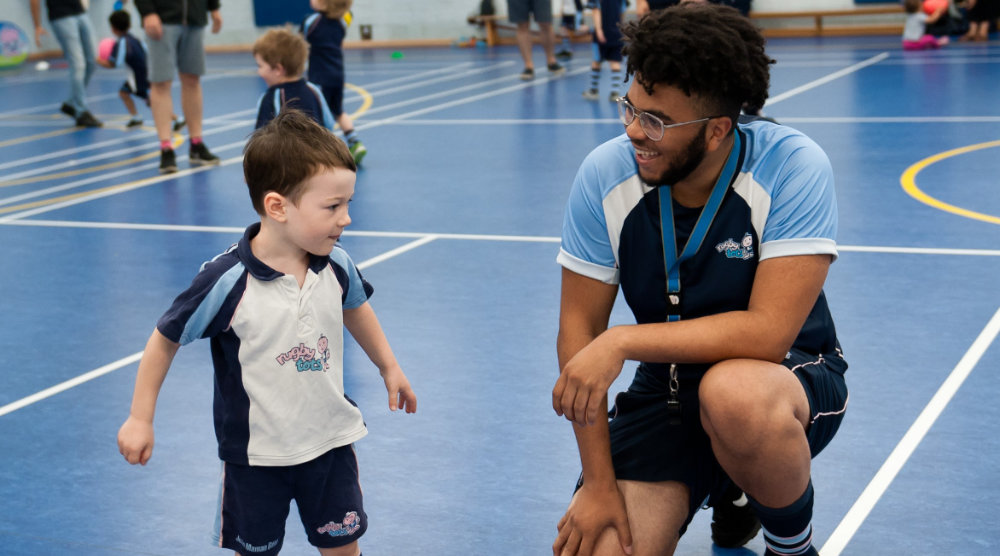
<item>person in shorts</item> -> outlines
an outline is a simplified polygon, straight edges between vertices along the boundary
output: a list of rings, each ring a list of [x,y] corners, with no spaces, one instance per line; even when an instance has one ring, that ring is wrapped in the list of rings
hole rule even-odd
[[[562,520],[553,547],[554,555],[671,555],[695,512],[706,503],[739,519],[712,524],[714,542],[731,547],[748,542],[762,527],[768,555],[813,555],[811,460],[833,439],[846,409],[845,361],[822,287],[836,254],[837,210],[831,163],[820,147],[799,131],[764,120],[738,124],[743,105],[763,105],[768,93],[770,57],[765,52],[765,39],[750,20],[731,7],[702,3],[657,10],[624,27],[626,70],[633,80],[617,108],[626,133],[595,148],[582,163],[569,194],[558,261],[562,266],[562,292],[557,349],[561,373],[552,391],[553,409],[573,423],[583,468],[578,487]],[[608,413],[608,390],[628,360],[639,362],[633,381]],[[609,327],[609,318],[620,290],[637,323]]]
[[[524,68],[520,75],[521,80],[529,81],[533,79],[535,75],[533,58],[532,54],[533,36],[530,24],[532,17],[538,26],[548,71],[551,76],[555,77],[565,73],[565,68],[557,62],[554,51],[555,43],[555,34],[552,24],[553,16],[551,0],[507,0],[508,10],[508,17],[516,26],[516,38],[519,50],[523,60]]]

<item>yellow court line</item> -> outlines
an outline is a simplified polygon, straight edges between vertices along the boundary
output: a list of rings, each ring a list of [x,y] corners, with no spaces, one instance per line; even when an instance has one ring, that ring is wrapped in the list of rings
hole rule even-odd
[[[980,213],[949,204],[934,198],[924,192],[917,187],[915,178],[918,173],[930,165],[955,156],[988,148],[1000,147],[1000,140],[962,147],[937,154],[920,161],[907,168],[900,178],[900,183],[907,194],[921,202],[935,208],[961,216],[995,224],[1000,224],[1000,217]]]
[[[349,116],[353,119],[359,116],[368,110],[373,103],[373,99],[370,93],[366,90],[350,83],[345,83],[345,87],[354,91],[362,97],[363,101],[362,106],[354,113]]]
[[[0,148],[12,145],[29,142],[35,140],[71,133],[77,131],[82,128],[74,127],[66,128],[34,135],[21,137],[4,141],[0,141]]]
[[[153,152],[123,160],[102,165],[72,170],[60,173],[42,175],[10,181],[0,181],[0,187],[7,187],[14,186],[60,178],[69,177],[91,173],[103,170],[125,166],[132,163],[150,159],[159,155],[160,151],[157,150]],[[183,136],[175,134],[172,146],[175,149],[183,143]]]

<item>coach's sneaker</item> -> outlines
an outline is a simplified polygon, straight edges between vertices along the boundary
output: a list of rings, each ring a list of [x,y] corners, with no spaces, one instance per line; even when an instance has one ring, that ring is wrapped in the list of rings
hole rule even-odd
[[[160,173],[164,174],[177,172],[178,168],[176,162],[176,157],[174,151],[171,149],[163,149],[161,152],[161,157],[159,169]]]
[[[360,140],[352,142],[349,146],[349,150],[353,158],[356,165],[360,166],[362,160],[365,156],[367,152],[366,148]]]
[[[760,522],[750,505],[744,493],[734,483],[730,485],[714,506],[711,527],[713,542],[718,546],[724,548],[740,548],[756,536],[761,527]]]
[[[102,127],[103,123],[95,117],[88,111],[82,111],[76,118],[76,125],[82,127]]]
[[[211,153],[205,145],[204,142],[190,145],[189,161],[192,166],[211,165],[217,165],[220,163],[220,159]]]

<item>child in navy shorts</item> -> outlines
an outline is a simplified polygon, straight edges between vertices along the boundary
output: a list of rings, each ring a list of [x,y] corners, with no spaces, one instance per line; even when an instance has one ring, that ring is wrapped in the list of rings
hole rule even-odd
[[[609,100],[615,103],[620,95],[620,89],[623,79],[621,64],[622,60],[623,36],[619,28],[624,12],[624,0],[589,0],[587,7],[592,10],[593,29],[592,36],[593,55],[590,76],[590,86],[583,93],[583,97],[588,100],[597,100],[599,96],[599,85],[602,63],[608,61],[610,68],[610,87]]]
[[[143,120],[138,116],[135,105],[131,97],[135,96],[144,100],[147,106],[149,105],[149,86],[147,56],[145,45],[130,33],[130,14],[123,10],[115,10],[109,17],[109,22],[113,33],[117,39],[108,59],[97,58],[96,62],[103,67],[112,68],[126,66],[131,70],[131,76],[121,87],[119,95],[131,117],[125,127],[132,128],[141,126]],[[172,115],[173,124],[172,128],[175,132],[180,130],[186,123],[184,119],[178,119],[177,115]]]
[[[140,360],[130,414],[118,433],[119,451],[130,464],[147,464],[153,448],[153,420],[158,393],[178,347],[200,338],[210,338],[215,374],[215,426],[222,472],[215,539],[219,546],[246,555],[276,555],[281,548],[291,499],[295,501],[309,541],[325,556],[359,556],[358,540],[367,527],[353,443],[368,433],[360,411],[345,393],[343,383],[343,330],[345,326],[379,370],[389,396],[389,409],[416,412],[416,396],[394,356],[368,300],[373,289],[337,241],[351,220],[347,208],[354,192],[357,168],[347,147],[330,132],[301,112],[290,108],[253,133],[244,150],[244,174],[259,221],[249,226],[238,243],[202,266],[189,288],[179,295],[158,322]]]

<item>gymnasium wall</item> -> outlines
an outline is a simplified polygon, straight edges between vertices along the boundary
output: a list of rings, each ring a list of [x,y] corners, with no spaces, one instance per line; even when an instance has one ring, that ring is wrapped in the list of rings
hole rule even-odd
[[[465,21],[469,13],[478,12],[480,0],[354,0],[355,24],[349,29],[347,41],[360,41],[359,29],[362,24],[371,25],[373,41],[435,39],[449,40],[472,34],[476,30]],[[207,34],[206,44],[213,47],[236,47],[250,44],[259,33],[254,21],[254,0],[222,0],[223,31],[217,35]],[[59,51],[58,45],[51,33],[45,36],[40,50],[33,42],[33,29],[28,0],[0,0],[4,6],[0,19],[12,21],[24,30],[32,42],[31,51]],[[839,9],[850,9],[856,5],[854,0],[754,0],[753,9],[757,11],[781,11]],[[90,0],[90,16],[98,37],[110,36],[107,19],[115,0]],[[134,15],[133,27],[140,27],[133,3],[127,2],[127,9]],[[506,0],[494,0],[498,13],[506,13]],[[41,0],[44,25],[49,28]],[[283,0],[256,0],[260,2],[279,3]],[[558,5],[558,0],[553,0],[553,6]]]

